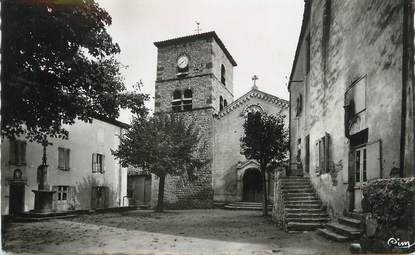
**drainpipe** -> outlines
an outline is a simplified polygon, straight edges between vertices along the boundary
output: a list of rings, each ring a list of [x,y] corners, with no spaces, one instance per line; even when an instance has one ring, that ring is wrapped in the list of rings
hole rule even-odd
[[[122,190],[121,186],[122,182],[122,168],[120,162],[118,162],[119,169],[118,170],[118,186],[119,202],[119,206],[121,206],[121,203],[124,204],[124,198],[122,196]],[[122,132],[122,128],[119,128],[119,139],[121,138]]]
[[[404,170],[406,166],[405,161],[406,138],[407,116],[407,107],[409,106],[409,102],[407,102],[408,90],[408,84],[412,81],[411,77],[413,65],[413,56],[414,55],[410,56],[411,52],[413,55],[412,47],[414,42],[413,41],[412,30],[413,32],[413,10],[412,4],[413,0],[403,0],[404,11],[403,20],[403,42],[402,75],[402,90],[401,113],[401,126],[400,149],[400,167],[399,176],[404,178]]]

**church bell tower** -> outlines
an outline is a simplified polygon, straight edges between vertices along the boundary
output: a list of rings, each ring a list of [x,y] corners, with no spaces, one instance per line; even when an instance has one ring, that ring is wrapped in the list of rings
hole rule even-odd
[[[174,112],[180,114],[193,121],[199,129],[203,146],[203,152],[201,156],[207,159],[212,159],[213,151],[213,126],[214,116],[233,101],[233,69],[237,64],[215,32],[214,31],[161,41],[153,43],[158,48],[157,61],[157,72],[155,86],[155,113],[165,112],[170,113]],[[208,207],[213,198],[212,183],[212,173],[211,164],[200,171],[196,182],[179,185],[180,181],[172,179],[170,185],[175,187],[171,195],[171,200],[166,203],[178,204],[182,207]]]

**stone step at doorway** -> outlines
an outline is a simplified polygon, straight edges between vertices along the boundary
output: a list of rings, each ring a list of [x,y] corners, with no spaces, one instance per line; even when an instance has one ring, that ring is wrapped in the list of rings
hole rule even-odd
[[[357,213],[347,213],[342,217],[341,217],[336,221],[331,222],[326,224],[324,228],[319,228],[318,231],[320,234],[328,239],[340,242],[343,242],[357,240],[361,237],[361,220],[362,215]]]

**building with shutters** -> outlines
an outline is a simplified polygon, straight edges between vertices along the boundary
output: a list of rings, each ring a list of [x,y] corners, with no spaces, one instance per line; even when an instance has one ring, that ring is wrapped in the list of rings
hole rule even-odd
[[[69,140],[55,139],[49,140],[53,145],[47,146],[47,162],[48,166],[47,181],[50,189],[54,191],[52,207],[54,211],[62,211],[84,209],[97,209],[127,205],[127,169],[121,167],[118,161],[112,156],[111,151],[117,148],[119,144],[119,137],[128,125],[115,120],[99,119],[93,119],[92,123],[77,121],[73,125],[65,127],[69,132]],[[38,190],[37,175],[37,169],[42,161],[43,148],[40,144],[34,143],[18,138],[17,140],[11,141],[7,139],[2,139],[1,150],[1,182],[2,196],[1,201],[2,215],[13,214],[32,210],[34,206],[34,194],[32,190]]]
[[[290,101],[290,174],[310,176],[312,184],[331,215],[336,217],[347,211],[361,211],[362,187],[371,179],[415,176],[414,109],[414,73],[413,1],[401,0],[386,0],[380,3],[376,1],[306,0],[303,21],[289,83]]]

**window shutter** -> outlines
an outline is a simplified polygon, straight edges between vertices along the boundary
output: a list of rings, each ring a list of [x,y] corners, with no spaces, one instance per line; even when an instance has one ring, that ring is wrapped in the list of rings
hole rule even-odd
[[[381,147],[381,143],[382,142],[378,141],[377,142],[367,145],[366,149],[367,153],[366,160],[367,158],[367,170],[366,168],[367,180],[369,181],[371,180],[380,178],[381,157],[380,153]]]
[[[16,159],[17,161],[16,157],[17,153],[16,152],[17,148],[16,147],[16,142],[17,144],[16,140],[10,140],[10,144],[9,159],[11,164],[16,164]]]
[[[53,210],[57,210],[58,193],[58,186],[52,186],[52,191],[54,191],[53,195],[52,206]]]
[[[97,172],[96,166],[97,164],[97,155],[98,154],[94,153],[92,155],[92,170],[93,174],[95,172]]]
[[[20,141],[20,162],[21,164],[25,164],[26,162],[26,142],[24,141]]]
[[[102,159],[101,166],[101,173],[105,173],[105,155],[101,155],[101,161]]]
[[[329,166],[329,161],[330,157],[329,153],[330,135],[327,133],[325,133],[325,137],[324,142],[325,142],[324,147],[325,151],[324,152],[324,160],[325,160],[324,164],[325,168],[325,172],[329,172],[330,171]]]
[[[64,157],[64,149],[62,148],[58,148],[58,168],[63,169],[65,168]]]
[[[66,158],[65,163],[65,169],[68,170],[70,169],[70,149],[66,149],[66,155],[65,160]]]

